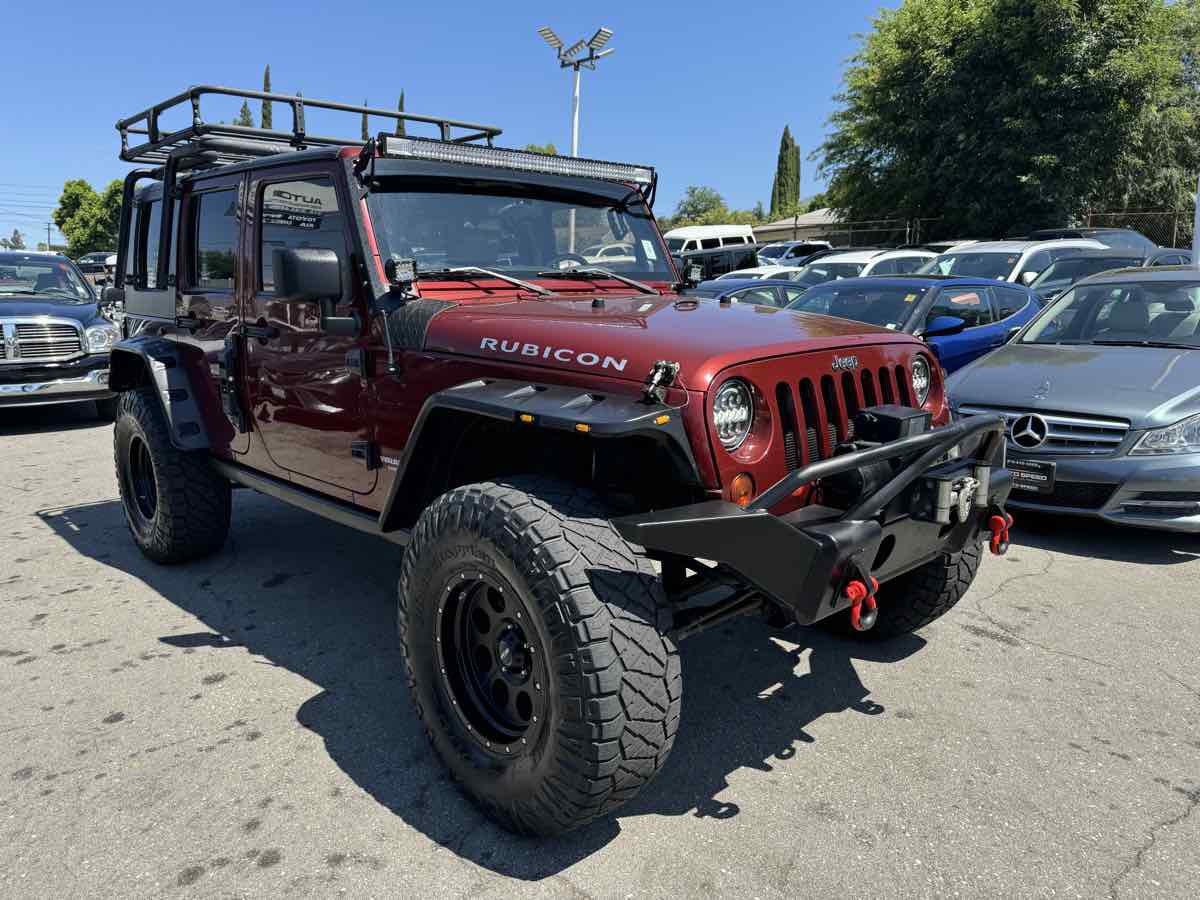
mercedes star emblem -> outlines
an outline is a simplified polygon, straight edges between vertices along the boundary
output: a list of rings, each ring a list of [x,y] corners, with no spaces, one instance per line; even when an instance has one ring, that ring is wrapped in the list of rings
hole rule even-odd
[[[1034,414],[1028,414],[1019,417],[1013,423],[1010,429],[1010,436],[1013,442],[1020,448],[1030,450],[1041,446],[1045,441],[1048,435],[1048,427],[1044,419]]]

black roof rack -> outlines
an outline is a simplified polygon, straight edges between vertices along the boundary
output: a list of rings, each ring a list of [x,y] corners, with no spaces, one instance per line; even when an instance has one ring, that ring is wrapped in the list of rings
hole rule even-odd
[[[266,155],[320,146],[354,146],[363,144],[362,138],[343,138],[312,135],[306,132],[305,109],[320,109],[359,115],[382,117],[399,122],[437,126],[439,140],[460,144],[483,142],[489,147],[502,130],[496,127],[396,111],[281,94],[200,84],[116,123],[121,139],[120,158],[124,161],[162,166],[172,157],[194,157],[208,165],[221,165]],[[200,99],[206,95],[217,95],[283,104],[291,111],[291,130],[277,130],[204,121]],[[190,105],[192,125],[164,133],[159,120],[166,111]],[[131,137],[145,136],[145,141],[131,145]]]

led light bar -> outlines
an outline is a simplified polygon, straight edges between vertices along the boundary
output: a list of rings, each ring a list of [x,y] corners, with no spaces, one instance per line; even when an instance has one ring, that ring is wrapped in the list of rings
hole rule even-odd
[[[381,154],[386,156],[493,167],[536,173],[597,179],[644,185],[652,185],[654,178],[652,167],[572,157],[555,156],[521,150],[493,148],[427,139],[380,135]]]

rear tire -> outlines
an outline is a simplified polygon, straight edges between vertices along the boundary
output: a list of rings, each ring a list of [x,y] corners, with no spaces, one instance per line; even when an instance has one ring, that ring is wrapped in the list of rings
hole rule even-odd
[[[635,795],[665,765],[681,716],[681,672],[676,646],[666,634],[668,618],[665,596],[651,562],[612,528],[595,493],[549,478],[517,478],[505,483],[482,483],[457,488],[434,501],[419,518],[404,556],[399,587],[398,624],[412,698],[432,744],[466,794],[504,827],[523,834],[555,835],[607,814]]]
[[[982,545],[968,543],[961,552],[943,554],[927,563],[881,586],[877,595],[878,619],[869,631],[861,632],[852,629],[847,610],[831,618],[831,622],[840,632],[864,640],[884,640],[918,630],[939,618],[956,605],[972,584],[982,558]]]
[[[228,534],[231,511],[231,485],[213,470],[204,451],[183,451],[171,444],[164,415],[153,387],[144,387],[121,394],[114,432],[114,452],[118,484],[129,528],[137,545],[146,556],[157,563],[178,564],[210,555],[220,549]]]

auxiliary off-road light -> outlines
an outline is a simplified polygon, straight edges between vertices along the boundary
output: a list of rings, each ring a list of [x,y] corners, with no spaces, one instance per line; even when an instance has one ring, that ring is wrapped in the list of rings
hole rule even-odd
[[[931,377],[929,364],[923,356],[916,356],[913,360],[911,368],[911,381],[917,407],[923,406],[928,398],[931,381]]]
[[[748,473],[740,473],[732,479],[730,486],[730,499],[740,507],[746,507],[753,500],[755,488],[753,477]]]
[[[733,451],[741,445],[749,433],[753,419],[753,400],[749,386],[744,381],[734,378],[724,383],[716,392],[713,403],[713,424],[723,448],[728,451]]]
[[[581,158],[554,156],[528,151],[460,144],[428,139],[382,135],[381,140],[381,153],[386,156],[483,166],[545,174],[590,178],[649,186],[655,178],[651,167]]]

